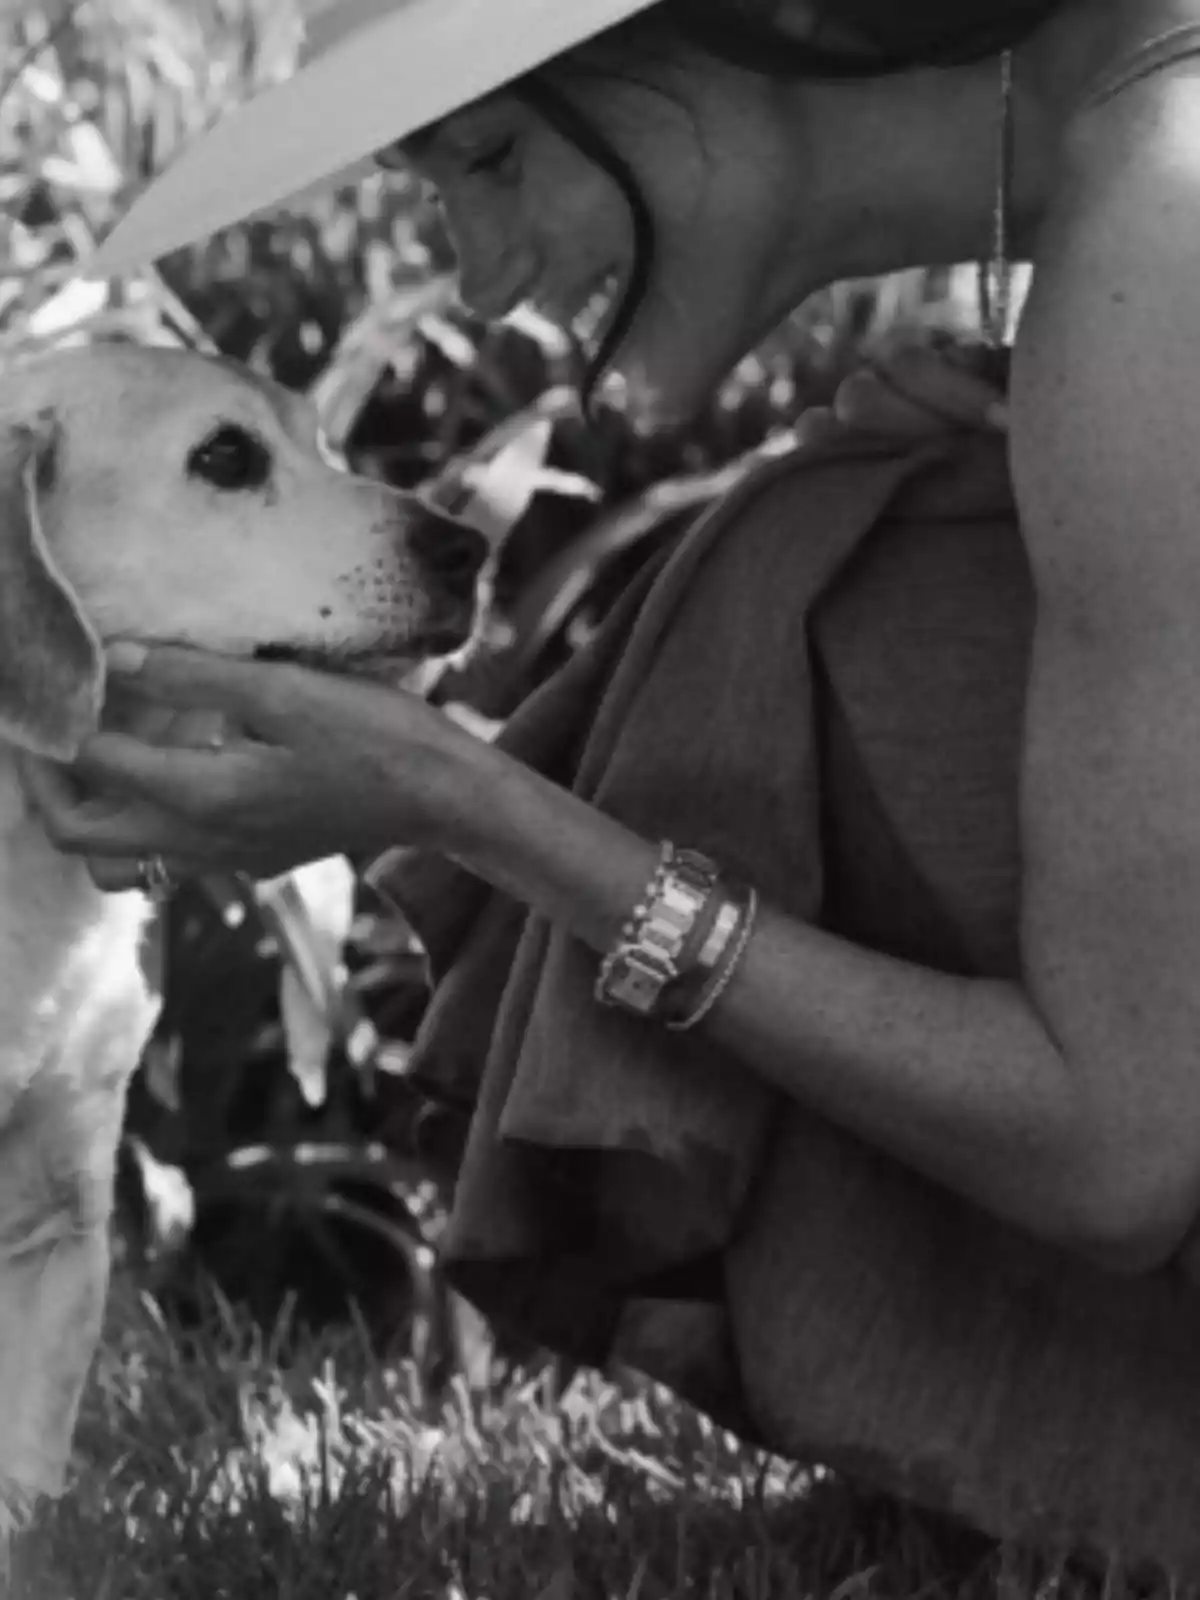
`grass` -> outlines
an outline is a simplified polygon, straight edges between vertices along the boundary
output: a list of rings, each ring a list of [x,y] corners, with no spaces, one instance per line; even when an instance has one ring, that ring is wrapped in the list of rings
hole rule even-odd
[[[661,1391],[583,1374],[556,1398],[543,1374],[525,1374],[485,1397],[456,1390],[435,1415],[418,1403],[407,1367],[381,1368],[353,1333],[292,1343],[265,1337],[223,1307],[198,1333],[170,1327],[153,1300],[125,1277],[114,1286],[108,1330],[81,1413],[73,1482],[65,1500],[43,1512],[16,1555],[10,1600],[395,1600],[411,1596],[455,1600],[783,1600],[800,1597],[1072,1597],[1087,1585],[1041,1572],[975,1537],[801,1469],[751,1452]]]

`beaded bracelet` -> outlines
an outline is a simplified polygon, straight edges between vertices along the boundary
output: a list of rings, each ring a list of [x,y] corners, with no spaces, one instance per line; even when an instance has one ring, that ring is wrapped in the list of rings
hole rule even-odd
[[[710,940],[717,946],[707,963],[712,975],[702,984],[693,1007],[683,1016],[668,1019],[666,1026],[671,1030],[679,1032],[691,1030],[709,1014],[730,983],[745,953],[753,933],[758,907],[758,897],[754,888],[748,888],[740,901],[728,900],[722,906]],[[703,951],[698,966],[703,961]]]

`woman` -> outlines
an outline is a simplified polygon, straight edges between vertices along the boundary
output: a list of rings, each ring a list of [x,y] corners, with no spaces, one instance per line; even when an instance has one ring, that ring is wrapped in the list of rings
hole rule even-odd
[[[770,76],[736,57],[737,28],[690,27],[687,6],[654,8],[591,42],[592,30],[645,9],[632,1],[580,6],[545,48],[506,18],[449,87],[467,10],[428,0],[360,24],[291,87],[229,122],[118,233],[100,267],[176,244],[378,147],[414,165],[438,187],[459,249],[465,297],[492,316],[531,293],[568,312],[611,276],[638,290],[606,333],[601,361],[657,419],[681,416],[803,296],[829,279],[987,253],[996,223],[995,154],[1016,126],[1015,162],[1003,174],[1013,244],[1040,267],[1015,362],[1011,399],[1012,467],[1038,606],[1023,729],[1021,964],[1009,976],[977,978],[880,953],[776,908],[786,884],[726,882],[722,862],[671,861],[649,837],[498,749],[477,744],[419,702],[284,667],[239,667],[165,649],[127,667],[134,691],[177,708],[217,708],[256,737],[215,752],[167,749],[104,733],[83,752],[73,777],[109,793],[81,799],[65,774],[31,767],[29,789],[63,848],[86,854],[113,887],[137,881],[136,858],[161,855],[174,873],[234,865],[266,873],[335,850],[370,853],[404,841],[456,860],[592,952],[601,999],[653,1019],[693,1025],[698,1044],[1000,1224],[1120,1272],[1153,1273],[1178,1256],[1200,1202],[1200,1083],[1193,1066],[1200,1015],[1191,980],[1200,958],[1200,848],[1193,799],[1199,758],[1190,450],[1181,436],[1193,285],[1184,263],[1194,161],[1185,137],[1200,13],[1190,4],[1065,3],[1016,39],[987,30],[986,45],[1016,43],[1014,96],[997,57],[902,70],[821,78]],[[805,42],[810,15],[752,7]],[[462,103],[575,45],[509,91]],[[684,975],[655,955],[677,931]],[[211,206],[208,160],[228,179]]]
[[[871,1040],[850,1021],[822,1044],[859,1061],[863,1080],[830,1087],[829,1115],[859,1117],[860,1089],[893,1080],[893,1057],[961,1027],[1010,1072],[994,1103],[933,1065],[901,1121],[861,1130],[1003,1215],[1052,1237],[1136,1267],[1165,1259],[1190,1223],[1200,1191],[1200,1143],[1143,1093],[1143,1012],[1153,996],[1155,1077],[1166,1105],[1190,1103],[1192,930],[1185,887],[1190,790],[1173,773],[1193,702],[1171,598],[1189,593],[1173,540],[1160,524],[1154,540],[1164,572],[1128,534],[1131,487],[1093,447],[1100,421],[1084,392],[1059,405],[1044,353],[1017,360],[1012,425],[1018,491],[1035,562],[1044,617],[1031,703],[1026,791],[1028,995],[972,995],[965,1024],[962,995],[913,972],[900,999],[918,1040]],[[622,187],[636,188],[654,225],[654,265],[614,361],[658,417],[682,415],[805,294],[831,278],[974,254],[987,239],[998,93],[994,62],[934,73],[841,82],[769,82],[687,43],[655,12],[559,65],[556,72],[411,135],[402,153],[437,186],[460,252],[464,295],[486,315],[499,315],[533,288],[570,310],[613,270],[631,271],[634,231]],[[407,816],[403,785],[355,830],[348,800],[313,805],[288,779],[286,795],[241,752],[194,771],[195,759],[101,741],[88,754],[87,771],[164,782],[195,809],[202,775],[233,785],[245,773],[244,809],[289,842],[267,862],[255,837],[225,845],[247,865],[274,866],[352,844],[443,843],[606,950],[653,871],[657,850],[565,807],[562,863],[498,838],[427,839],[429,795],[417,789]],[[1043,158],[1064,139],[1072,104],[1108,61],[1121,7],[1069,6],[1029,41],[1028,83],[1054,78],[1055,98],[1029,96],[1027,153],[1014,174],[1018,242],[1038,231],[1054,174]],[[831,961],[828,977],[848,998],[861,989],[874,1002],[881,975],[855,953],[811,946],[808,932],[773,927],[768,914],[713,1027],[741,1039],[740,1011],[765,1015],[754,977],[760,953],[777,944],[780,964]],[[142,813],[71,842],[90,853],[127,857],[143,846],[190,866],[222,854],[217,840]],[[408,707],[441,817],[454,817],[438,765],[490,761],[465,742],[441,751],[441,724]],[[758,1069],[776,1073],[813,1021],[773,994],[765,1014],[779,1016],[754,1048]],[[570,91],[615,147],[614,175],[579,149]],[[979,1147],[947,1161],[939,1131],[944,1117],[979,1127]],[[1046,437],[1085,427],[1056,482],[1048,483]],[[1144,482],[1148,423],[1132,456],[1101,435],[1134,486]],[[182,163],[191,209],[175,240],[205,226],[205,191]],[[1090,483],[1097,474],[1125,519],[1111,555],[1099,534],[1113,517]],[[1173,665],[1145,681],[1147,641],[1169,635]],[[1100,690],[1120,713],[1121,748],[1089,711]],[[1092,516],[1086,559],[1063,550],[1083,504]],[[196,697],[228,681],[217,668],[186,662]],[[377,697],[339,684],[376,734]],[[1132,608],[1137,642],[1098,651]],[[1157,779],[1156,736],[1169,738],[1171,781]],[[1106,361],[1122,330],[1110,327],[1086,362]],[[530,802],[520,774],[509,773],[515,818]],[[1139,839],[1127,870],[1111,853],[1133,833]],[[227,124],[242,153],[241,173],[249,128],[237,117]],[[1029,311],[1034,325],[1061,321],[1044,302]],[[269,695],[278,676],[262,671],[245,680]],[[1132,349],[1120,370],[1134,383],[1143,365]],[[1097,930],[1097,949],[1080,948],[1080,925]],[[335,686],[306,679],[305,691],[326,698]],[[286,162],[293,179],[308,152],[291,150]],[[597,883],[583,863],[600,858],[606,866]],[[628,157],[618,142],[620,125],[630,128]],[[1116,928],[1138,928],[1129,950]]]

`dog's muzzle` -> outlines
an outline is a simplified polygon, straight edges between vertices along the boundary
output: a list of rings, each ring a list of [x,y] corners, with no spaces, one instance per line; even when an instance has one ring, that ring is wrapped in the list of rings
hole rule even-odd
[[[424,507],[409,534],[409,548],[431,582],[445,599],[467,605],[474,600],[478,581],[491,552],[490,543],[484,535],[472,527]]]

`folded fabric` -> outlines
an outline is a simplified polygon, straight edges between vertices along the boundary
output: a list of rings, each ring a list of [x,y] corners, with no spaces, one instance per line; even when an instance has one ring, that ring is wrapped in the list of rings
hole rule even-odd
[[[763,1086],[746,1067],[696,1034],[675,1035],[594,1003],[595,954],[446,862],[411,856],[388,882],[424,941],[437,982],[413,1063],[420,1082],[470,1122],[444,1253],[455,1284],[497,1322],[593,1365],[618,1360],[662,1381],[749,1439],[800,1459],[817,1460],[1004,1535],[1036,1536],[1200,1576],[1200,1411],[1189,1390],[1200,1374],[1200,1298],[1177,1272],[1119,1281],[1003,1225]],[[505,748],[643,834],[701,848],[756,885],[773,907],[900,958],[971,977],[1019,976],[1017,776],[1033,600],[998,440],[949,436],[909,455],[869,446],[792,457],[763,468],[649,567],[588,650],[530,700],[504,733]]]

